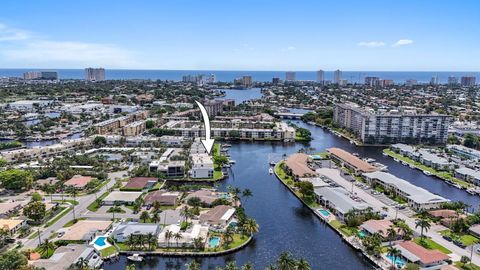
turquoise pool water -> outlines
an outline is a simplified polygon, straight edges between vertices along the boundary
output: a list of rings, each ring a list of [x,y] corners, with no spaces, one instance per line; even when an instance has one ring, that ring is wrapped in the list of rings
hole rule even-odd
[[[209,247],[213,248],[219,246],[220,244],[220,237],[211,237],[209,240]]]
[[[319,214],[321,214],[325,217],[329,217],[330,216],[330,212],[324,209],[321,209],[317,211],[321,213]]]
[[[314,160],[319,160],[323,158],[319,155],[313,155],[310,157]]]
[[[95,240],[94,244],[100,247],[102,247],[106,245],[106,237],[99,237]]]
[[[364,231],[360,231],[359,230],[358,235],[360,238],[364,238],[366,235]]]
[[[395,264],[400,268],[402,268],[406,263],[406,262],[403,258],[399,258],[397,257],[395,261]],[[391,262],[393,258],[391,257],[393,256],[388,255],[386,256],[390,261]]]

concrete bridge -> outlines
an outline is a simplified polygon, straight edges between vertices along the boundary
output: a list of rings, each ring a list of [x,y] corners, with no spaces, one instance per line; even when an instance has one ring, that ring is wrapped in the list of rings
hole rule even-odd
[[[305,114],[300,113],[282,112],[278,113],[275,113],[275,117],[276,116],[282,119],[301,119],[301,117]]]

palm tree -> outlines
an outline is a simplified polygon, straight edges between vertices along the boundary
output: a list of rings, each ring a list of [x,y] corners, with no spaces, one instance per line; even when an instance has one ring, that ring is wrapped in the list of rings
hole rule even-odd
[[[257,233],[259,229],[259,226],[253,218],[247,218],[244,222],[242,228],[242,230],[246,233],[247,233],[251,236],[255,233]]]
[[[188,206],[186,205],[181,209],[180,216],[184,217],[184,221],[187,222],[188,222],[188,219],[190,215],[190,210]]]
[[[396,248],[391,246],[388,250],[387,253],[391,258],[392,262],[393,269],[396,269],[396,260],[400,255],[401,257],[401,251]]]
[[[279,270],[290,270],[295,269],[296,265],[296,261],[295,260],[290,252],[282,252],[278,258],[277,261],[277,266]]]
[[[89,261],[82,257],[80,257],[75,264],[79,269],[89,269],[88,266]]]
[[[227,246],[231,243],[233,239],[233,235],[234,235],[232,227],[227,227],[227,228],[223,234],[224,244],[226,246]]]
[[[40,252],[44,255],[48,257],[49,251],[52,250],[52,252],[55,248],[55,244],[48,239],[45,239],[43,243],[38,247]]]
[[[183,237],[183,235],[179,232],[178,232],[174,234],[173,237],[176,242],[177,248],[179,247],[179,243],[178,245],[179,239],[180,241]]]
[[[129,264],[131,265],[127,265],[125,269],[126,270],[135,270],[136,268],[134,264]]]
[[[154,213],[155,212],[159,212],[159,211],[161,207],[160,202],[158,201],[154,201],[152,205]]]
[[[244,196],[244,200],[243,204],[245,204],[248,198],[252,197],[253,195],[252,191],[251,190],[247,188],[248,189],[243,190],[242,195],[243,198]]]
[[[249,262],[245,264],[241,267],[241,270],[253,270],[253,266],[252,263]]]
[[[169,248],[170,240],[173,236],[173,232],[169,230],[168,229],[165,233],[165,238],[167,242],[167,248]]]
[[[199,250],[201,250],[203,247],[204,241],[203,237],[196,237],[198,238],[194,238],[193,243],[195,248]]]
[[[73,196],[73,200],[76,201],[76,196],[78,193],[77,189],[74,187],[73,187],[68,190],[68,193]],[[73,219],[76,220],[75,209],[75,203],[73,203],[72,206]]]
[[[392,241],[396,239],[397,235],[397,230],[394,228],[391,227],[387,229],[387,238],[390,242],[390,246],[392,245]]]
[[[146,236],[146,240],[149,250],[152,250],[153,248],[153,243],[157,242],[156,241],[156,237],[152,234],[154,233],[148,233]]]
[[[311,267],[309,263],[303,258],[302,258],[298,260],[296,264],[295,270],[311,270]]]
[[[118,206],[113,206],[109,208],[108,212],[111,212],[112,214],[112,219],[115,220],[115,213],[117,212],[121,212],[121,208]]]
[[[144,222],[142,223],[146,223],[147,220],[150,219],[150,216],[148,212],[147,211],[143,211],[140,216],[140,219]]]
[[[187,264],[187,270],[200,270],[201,268],[200,269],[200,264],[195,261],[190,262],[192,263]]]
[[[431,225],[427,219],[421,218],[423,219],[420,219],[416,220],[415,224],[415,228],[421,227],[421,238],[425,237],[424,236],[424,231],[426,232],[430,229]]]
[[[154,223],[159,223],[160,221],[160,216],[158,212],[154,212],[151,217],[151,221]]]

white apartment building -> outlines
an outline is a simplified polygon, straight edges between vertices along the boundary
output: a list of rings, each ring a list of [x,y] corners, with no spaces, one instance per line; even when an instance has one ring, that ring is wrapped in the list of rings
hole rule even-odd
[[[417,114],[414,112],[380,111],[366,110],[352,104],[335,104],[333,117],[336,124],[353,132],[366,144],[385,144],[401,142],[410,143],[445,144],[448,136],[448,130],[449,126],[452,121],[452,117],[447,115],[433,114]]]
[[[213,178],[214,168],[212,157],[207,154],[192,154],[190,155],[191,165],[192,163],[191,169],[189,173],[191,178]]]

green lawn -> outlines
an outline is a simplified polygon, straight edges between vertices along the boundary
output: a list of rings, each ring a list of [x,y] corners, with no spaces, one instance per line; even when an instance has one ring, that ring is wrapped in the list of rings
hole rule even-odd
[[[53,200],[53,202],[62,203],[67,202],[65,203],[69,203],[73,205],[78,205],[79,203],[78,201],[72,200],[62,200],[64,201],[60,200]]]
[[[73,209],[69,207],[65,210],[65,209],[60,212],[60,213],[50,220],[45,223],[44,227],[48,227],[54,224],[55,223],[61,218],[67,214]]]
[[[223,178],[223,174],[221,166],[214,161],[214,169],[213,178],[214,180],[218,180]],[[215,157],[220,155],[220,151],[221,145],[219,144],[214,144],[213,148],[212,149],[212,156]]]
[[[100,249],[100,254],[102,258],[108,257],[112,255],[117,253],[117,250],[115,246],[111,246],[106,248],[105,248],[101,250]]]
[[[459,261],[458,261],[454,263],[455,266],[463,270],[480,270],[480,267],[472,263],[469,263],[465,264]]]
[[[347,236],[351,236],[357,233],[358,230],[359,229],[346,226],[345,224],[337,220],[331,220],[329,223],[331,226],[338,230],[343,234]]]
[[[413,165],[423,171],[427,171],[445,180],[450,180],[462,186],[467,188],[471,186],[471,184],[465,181],[458,179],[453,176],[451,172],[442,171],[438,171],[430,167],[424,165],[409,158],[399,154],[387,148],[383,152],[394,158],[398,159],[407,163]]]
[[[95,200],[86,208],[90,211],[95,212],[99,209],[101,205],[98,204],[97,200]],[[109,193],[108,191],[104,193],[98,198],[100,201],[104,199]]]
[[[414,242],[424,247],[424,248],[432,250],[432,249],[436,249],[446,254],[451,254],[452,252],[446,248],[439,244],[428,238],[424,238],[422,239],[419,237],[418,237],[414,239]]]
[[[469,246],[480,242],[480,240],[476,237],[472,235],[468,234],[458,234],[454,233],[447,229],[447,230],[440,231],[440,234],[449,236],[453,239],[458,240],[464,244],[464,245]]]
[[[79,218],[75,220],[73,220],[73,219],[66,223],[63,227],[69,227],[73,225],[79,221],[80,220],[84,220],[87,218]]]

